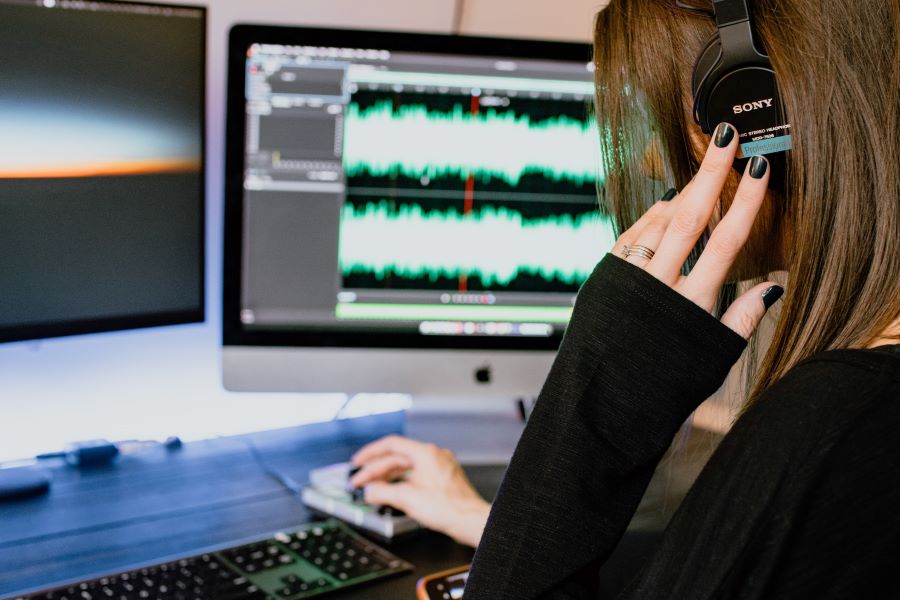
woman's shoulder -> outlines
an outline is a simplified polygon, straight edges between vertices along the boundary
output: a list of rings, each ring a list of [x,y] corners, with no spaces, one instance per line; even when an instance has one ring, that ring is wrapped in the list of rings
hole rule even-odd
[[[827,451],[841,445],[841,440],[856,438],[859,431],[865,430],[869,421],[875,420],[900,426],[900,344],[865,350],[837,350],[820,353],[799,364],[768,390],[738,420],[725,440],[735,454],[776,453],[789,462],[792,455],[795,462],[802,456],[823,458]],[[879,439],[861,441],[878,445]]]
[[[648,590],[673,589],[672,597],[849,597],[841,586],[859,584],[862,572],[874,582],[882,582],[873,571],[883,556],[896,556],[896,531],[900,524],[900,493],[891,474],[900,456],[900,350],[900,346],[889,349],[822,352],[794,368],[741,416],[719,445],[669,525],[656,555],[629,597],[648,597]],[[841,593],[817,590],[820,581],[832,582]],[[855,571],[842,568],[853,561]],[[778,595],[776,589],[794,591]]]
[[[827,351],[815,355],[799,364],[763,394],[757,402],[743,415],[749,420],[768,420],[774,416],[786,417],[795,414],[799,417],[806,415],[813,417],[819,415],[844,414],[865,409],[883,401],[900,400],[900,344],[869,349],[847,349]]]
[[[896,344],[886,345],[865,349],[846,349],[832,350],[819,353],[800,363],[789,375],[795,372],[804,373],[811,371],[816,371],[833,375],[852,375],[861,376],[874,373],[882,373],[896,381],[900,376],[900,343]]]

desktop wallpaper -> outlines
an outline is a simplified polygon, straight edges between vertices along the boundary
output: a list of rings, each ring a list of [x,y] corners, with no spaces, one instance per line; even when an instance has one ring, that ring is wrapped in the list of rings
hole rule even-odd
[[[125,5],[88,10],[70,8],[89,4],[50,0],[39,3],[0,0],[0,288],[0,328],[83,319],[199,311],[202,297],[202,170],[204,71],[204,22],[199,11],[179,10],[162,12]]]

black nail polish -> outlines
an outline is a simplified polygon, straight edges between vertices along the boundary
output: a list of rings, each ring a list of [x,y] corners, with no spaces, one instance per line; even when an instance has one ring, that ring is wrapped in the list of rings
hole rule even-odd
[[[663,201],[669,201],[673,199],[678,193],[677,189],[673,187],[674,188],[671,188],[665,193],[661,199]]]
[[[734,138],[735,134],[735,129],[729,123],[720,123],[715,130],[714,141],[715,145],[720,148],[724,148],[728,146]]]
[[[784,288],[778,285],[774,285],[766,289],[762,295],[762,299],[766,309],[768,310],[775,302],[781,298],[784,292]]]
[[[763,157],[758,155],[752,157],[749,167],[749,175],[755,179],[761,179],[766,173],[768,169],[768,161]]]

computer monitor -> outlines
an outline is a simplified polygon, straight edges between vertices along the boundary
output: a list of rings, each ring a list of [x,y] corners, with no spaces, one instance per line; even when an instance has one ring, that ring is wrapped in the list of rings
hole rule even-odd
[[[590,106],[594,88],[589,49],[587,45],[456,36],[240,25],[230,34],[226,167],[223,368],[225,386],[231,390],[334,392],[398,392],[424,396],[535,396],[545,378],[570,316],[577,290],[614,242],[612,220],[598,209],[597,186],[601,179],[598,129]]]
[[[0,342],[199,321],[204,320],[204,195],[205,8],[93,0],[0,0],[0,215]]]

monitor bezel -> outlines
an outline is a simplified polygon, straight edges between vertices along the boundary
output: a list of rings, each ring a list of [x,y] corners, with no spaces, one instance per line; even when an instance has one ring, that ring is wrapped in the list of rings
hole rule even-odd
[[[582,43],[468,36],[449,34],[429,34],[375,30],[236,24],[230,29],[228,51],[224,200],[223,299],[223,346],[263,346],[286,347],[504,350],[540,351],[557,350],[563,337],[559,332],[547,337],[501,336],[430,336],[417,333],[386,333],[294,328],[277,329],[246,329],[240,319],[240,287],[242,279],[243,209],[246,115],[245,110],[246,62],[247,51],[252,44],[301,45],[384,49],[391,51],[423,52],[516,59],[540,59],[591,63],[591,46]]]
[[[24,341],[127,330],[198,323],[206,321],[206,245],[207,163],[208,145],[207,140],[208,32],[208,8],[202,5],[106,0],[109,4],[192,10],[198,11],[202,29],[200,55],[202,69],[200,119],[201,152],[200,161],[200,186],[198,192],[199,218],[199,305],[194,309],[158,312],[80,319],[28,323],[14,326],[0,327],[0,343]]]

